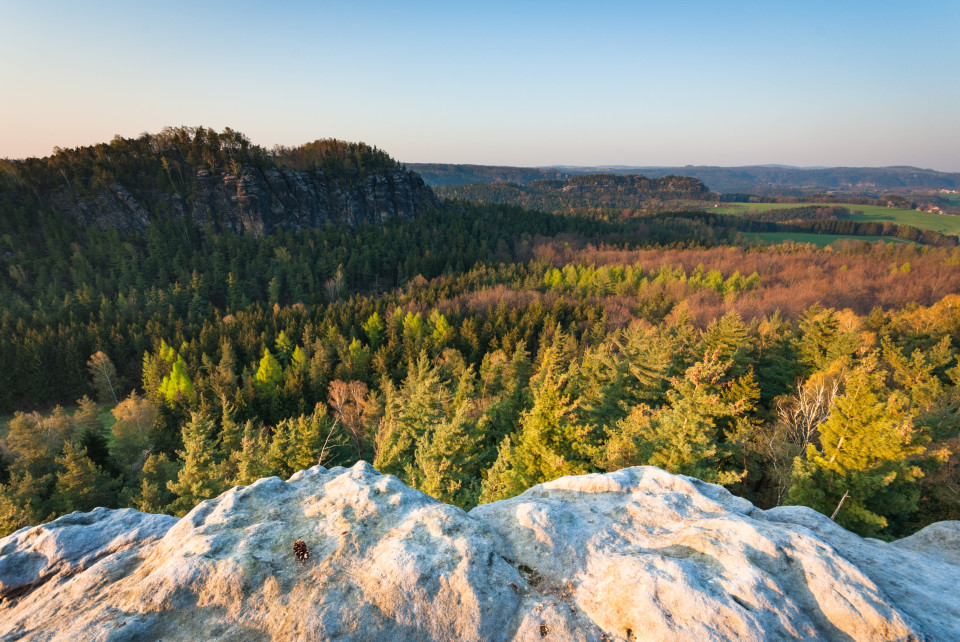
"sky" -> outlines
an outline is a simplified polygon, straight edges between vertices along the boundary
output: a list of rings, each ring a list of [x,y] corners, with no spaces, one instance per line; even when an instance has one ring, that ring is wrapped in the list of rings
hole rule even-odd
[[[181,125],[234,128],[262,146],[295,145],[326,137],[366,142],[402,161],[515,165],[739,165],[777,163],[804,166],[910,166],[960,172],[960,0],[703,2],[689,1],[498,2],[246,1],[140,2],[0,0],[0,157],[46,156],[56,147],[76,147]]]

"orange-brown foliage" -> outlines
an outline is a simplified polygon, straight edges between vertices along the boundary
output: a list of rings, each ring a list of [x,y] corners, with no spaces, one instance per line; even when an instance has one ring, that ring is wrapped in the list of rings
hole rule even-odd
[[[736,310],[746,319],[766,316],[778,310],[786,318],[794,319],[815,303],[838,309],[848,308],[861,315],[878,306],[885,309],[899,309],[910,303],[929,306],[948,294],[960,293],[960,253],[956,250],[931,250],[911,245],[867,245],[861,242],[841,243],[832,248],[815,249],[802,245],[785,245],[761,249],[726,247],[695,249],[646,249],[630,250],[590,246],[578,248],[560,241],[543,239],[532,249],[532,255],[557,267],[570,263],[613,265],[640,264],[646,272],[663,267],[681,267],[689,274],[701,263],[706,270],[719,270],[726,278],[737,271],[746,276],[756,271],[761,277],[760,287],[730,300],[708,291],[683,292],[684,283],[666,283],[667,293],[676,299],[686,298],[689,312],[695,324],[702,325],[731,310]]]

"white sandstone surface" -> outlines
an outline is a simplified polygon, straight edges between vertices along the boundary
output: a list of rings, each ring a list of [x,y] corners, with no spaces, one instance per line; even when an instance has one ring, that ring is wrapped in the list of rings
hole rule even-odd
[[[284,481],[269,477],[202,503],[182,519],[107,508],[74,514],[0,538],[0,639],[116,640],[287,639],[384,640],[754,640],[787,639],[876,640],[960,640],[960,522],[941,522],[894,544],[860,538],[808,508],[786,507],[763,511],[717,486],[649,467],[560,479],[537,486],[515,498],[478,507],[467,513],[434,500],[362,462],[350,469],[313,467]],[[299,562],[292,552],[295,540],[305,542],[310,557]]]

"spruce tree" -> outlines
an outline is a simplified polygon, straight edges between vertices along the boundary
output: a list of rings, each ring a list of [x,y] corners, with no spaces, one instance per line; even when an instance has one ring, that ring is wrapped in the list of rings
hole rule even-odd
[[[226,489],[225,471],[223,465],[218,461],[216,445],[212,437],[213,424],[200,413],[193,413],[190,421],[182,428],[182,435],[184,450],[177,452],[183,464],[175,481],[170,481],[166,487],[178,497],[170,506],[174,514],[179,515],[185,514],[201,501],[214,497]]]
[[[149,455],[144,463],[139,478],[140,483],[136,492],[131,494],[126,500],[126,504],[144,512],[156,513],[169,512],[171,504],[175,498],[168,485],[176,479],[180,467],[178,463],[170,460],[165,453]]]
[[[59,469],[53,497],[53,508],[60,513],[68,513],[74,511],[88,511],[99,506],[113,506],[116,498],[117,482],[88,457],[85,449],[79,448],[71,442],[67,442],[60,457],[56,461]]]
[[[249,420],[245,423],[240,449],[231,454],[232,467],[236,470],[235,475],[230,482],[233,485],[247,485],[269,474],[266,453],[267,439],[265,429],[259,429]]]
[[[14,472],[6,484],[0,485],[0,537],[4,537],[10,533],[25,526],[42,522],[53,518],[56,514],[50,514],[49,498],[55,478],[51,473],[37,478],[27,471],[20,473]]]
[[[264,352],[259,364],[255,377],[256,385],[264,395],[275,395],[283,377],[283,372],[279,362],[271,353],[268,348],[264,348]]]
[[[848,358],[856,351],[859,341],[856,333],[842,331],[837,313],[831,309],[824,309],[815,304],[805,312],[798,325],[798,336],[795,342],[795,347],[801,362],[811,371],[826,370],[835,360]]]
[[[589,460],[595,446],[590,436],[590,429],[577,422],[575,414],[576,406],[563,392],[567,377],[557,372],[560,350],[558,338],[545,351],[537,377],[537,385],[531,409],[524,413],[520,421],[520,429],[511,447],[500,450],[497,462],[484,482],[481,501],[487,502],[514,496],[536,484],[567,475],[584,474],[592,469]]]
[[[221,398],[221,404],[222,410],[220,436],[219,442],[220,456],[220,460],[227,460],[233,452],[240,449],[243,432],[236,419],[236,405],[225,398]]]
[[[468,509],[476,505],[481,470],[478,465],[481,445],[476,432],[475,387],[473,372],[467,370],[462,375],[451,405],[451,413],[429,432],[416,448],[413,464],[407,466],[407,475],[416,488],[442,501]]]
[[[196,398],[196,391],[190,377],[187,372],[187,366],[182,356],[178,355],[176,359],[171,365],[170,374],[164,377],[159,388],[159,392],[166,401],[168,405],[174,405],[177,399],[181,397],[187,401],[192,403]]]
[[[292,356],[295,345],[285,331],[281,330],[275,341],[275,345],[278,361],[284,366],[288,365]]]
[[[406,480],[406,465],[413,460],[416,448],[427,432],[433,429],[444,414],[449,398],[448,392],[441,386],[438,375],[425,354],[421,354],[416,363],[411,365],[402,387],[399,391],[388,381],[384,381],[385,411],[383,425],[377,437],[375,465],[379,471],[395,475]]]
[[[716,353],[718,360],[729,364],[728,369],[728,375],[732,378],[742,376],[746,371],[747,366],[750,361],[753,347],[753,342],[745,327],[739,313],[732,311],[711,323],[703,334],[700,346],[703,354]]]
[[[806,459],[795,460],[793,482],[788,495],[792,503],[807,505],[829,516],[840,506],[835,520],[844,527],[866,536],[888,536],[898,534],[896,526],[903,523],[916,510],[919,494],[916,482],[922,474],[917,462],[924,450],[927,436],[915,427],[904,396],[888,389],[884,383],[884,374],[878,367],[875,355],[871,355],[849,375],[844,394],[837,399],[828,419],[819,426],[819,447],[812,443],[807,447]]]
[[[725,453],[720,441],[719,421],[735,418],[746,410],[743,404],[725,396],[725,378],[730,364],[721,362],[719,352],[712,352],[689,368],[682,379],[675,380],[672,389],[667,392],[667,405],[657,409],[642,405],[635,407],[627,418],[620,422],[607,443],[606,463],[608,468],[642,464],[654,465],[676,474],[683,474],[718,483],[731,483],[741,478],[743,474],[734,470],[723,470],[721,466]]]

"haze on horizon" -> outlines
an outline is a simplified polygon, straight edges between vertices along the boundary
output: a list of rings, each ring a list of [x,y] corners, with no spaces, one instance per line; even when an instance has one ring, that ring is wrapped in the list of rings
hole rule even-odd
[[[287,2],[279,5],[248,2],[162,3],[149,6],[112,1],[22,3],[0,0],[0,87],[0,159],[48,155],[54,146],[75,147],[178,125],[232,126],[263,146],[293,145],[328,137],[367,142],[404,161],[531,166],[560,165],[735,165],[858,166],[911,165],[945,171],[960,171],[960,86],[955,82],[960,56],[954,42],[960,22],[960,4],[954,0],[805,2],[594,2]]]

